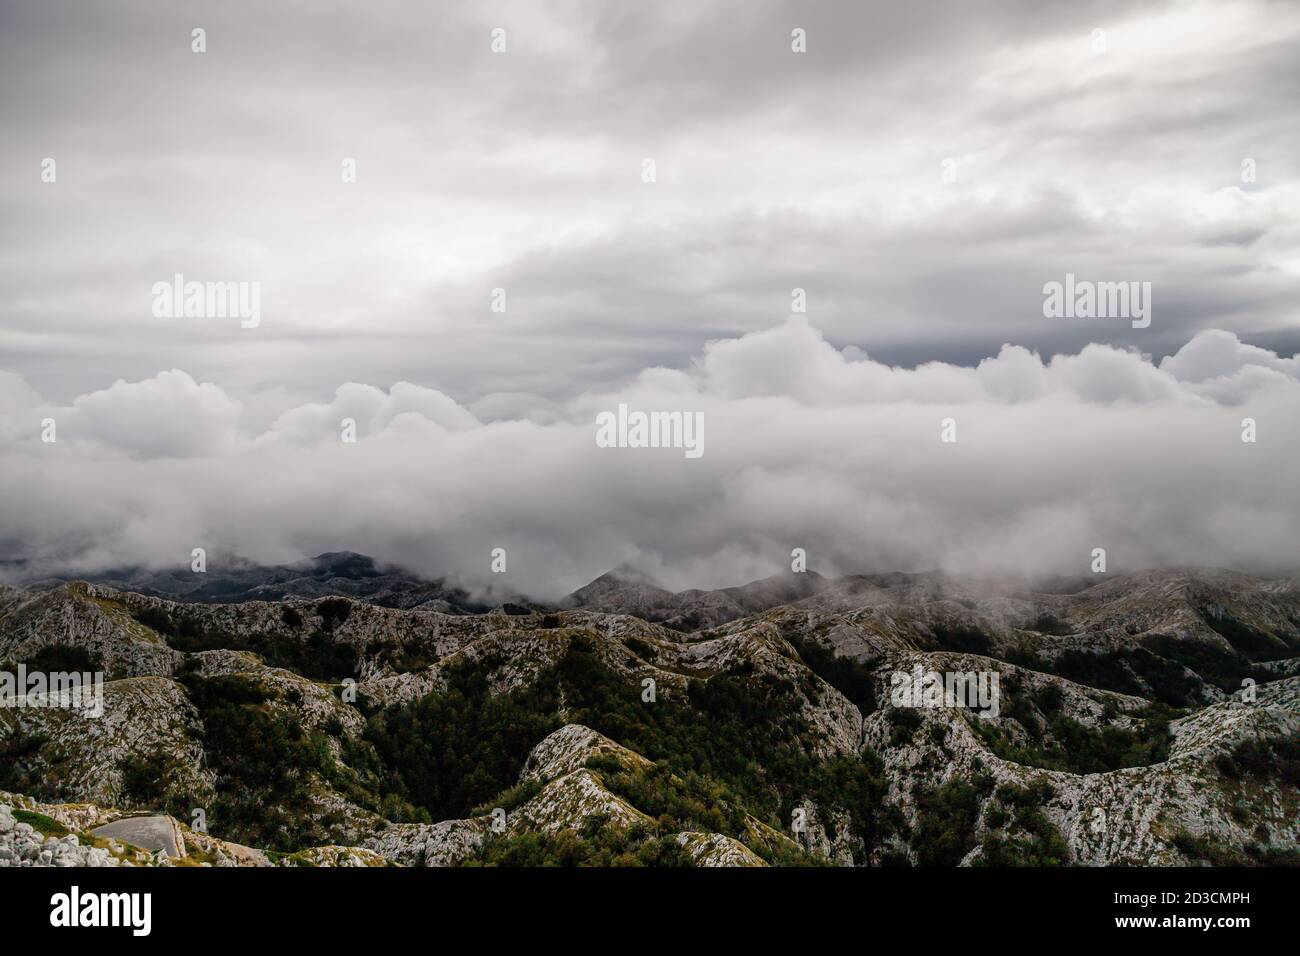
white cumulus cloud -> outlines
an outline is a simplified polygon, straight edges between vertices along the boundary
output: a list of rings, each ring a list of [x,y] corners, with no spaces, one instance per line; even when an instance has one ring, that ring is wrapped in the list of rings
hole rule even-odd
[[[812,568],[828,572],[946,569],[982,573],[1083,572],[1093,547],[1107,547],[1112,570],[1195,563],[1278,573],[1300,567],[1300,385],[1294,360],[1243,345],[1231,333],[1203,332],[1158,366],[1134,351],[1100,345],[1047,359],[1012,344],[971,367],[937,363],[902,369],[833,348],[809,322],[794,318],[770,330],[710,343],[685,369],[646,368],[620,388],[542,404],[517,394],[476,402],[482,418],[436,389],[401,382],[388,389],[349,382],[325,402],[297,404],[258,427],[241,418],[242,401],[177,370],[81,396],[65,407],[48,406],[16,375],[0,375],[1,429],[10,439],[0,458],[0,545],[5,557],[67,570],[128,563],[184,566],[193,546],[273,562],[346,547],[429,574],[485,583],[492,547],[507,548],[511,587],[553,598],[620,562],[631,560],[676,586],[719,586],[787,567],[791,547],[807,548]],[[692,461],[678,449],[597,448],[594,415],[620,403],[648,411],[702,411],[706,420],[705,455]],[[58,443],[42,444],[38,420],[48,413],[60,419]],[[339,441],[342,417],[358,420],[358,442]],[[956,420],[957,443],[940,442],[940,421]],[[1240,441],[1244,417],[1256,419],[1258,442]]]

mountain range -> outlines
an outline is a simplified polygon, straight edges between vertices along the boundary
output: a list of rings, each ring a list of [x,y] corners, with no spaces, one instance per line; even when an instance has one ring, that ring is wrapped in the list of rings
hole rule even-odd
[[[0,863],[266,865],[1150,865],[1295,863],[1300,853],[1300,578],[1265,579],[1220,569],[1182,568],[1048,582],[1000,582],[931,573],[833,577],[791,572],[732,588],[672,592],[630,566],[617,568],[551,605],[506,592],[477,596],[342,552],[279,568],[249,564],[206,574],[121,570],[89,580],[42,579],[0,589],[0,670],[104,671],[104,716],[93,719],[63,708],[0,707]],[[995,682],[996,704],[899,697],[908,675],[975,675]]]

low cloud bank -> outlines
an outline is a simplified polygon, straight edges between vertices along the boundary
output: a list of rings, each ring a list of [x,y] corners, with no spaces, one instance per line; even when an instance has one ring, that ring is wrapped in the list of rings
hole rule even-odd
[[[265,411],[266,396],[237,396],[176,369],[50,406],[17,375],[0,372],[0,558],[27,561],[44,570],[89,570],[128,564],[187,567],[194,546],[273,563],[344,548],[472,586],[494,583],[543,597],[556,597],[620,562],[635,563],[673,587],[728,585],[788,568],[791,548],[806,548],[811,568],[827,573],[943,568],[961,573],[1077,573],[1087,571],[1092,548],[1106,547],[1110,570],[1192,564],[1291,574],[1300,563],[1300,369],[1297,360],[1243,344],[1231,332],[1205,331],[1157,365],[1135,353],[1097,344],[1048,360],[1012,344],[970,368],[933,362],[911,369],[881,365],[855,349],[838,351],[804,320],[793,318],[777,328],[709,344],[688,369],[649,368],[612,393],[584,393],[559,404],[524,395],[489,396],[468,409],[438,390],[403,382],[388,389],[347,382],[327,401]],[[595,417],[621,403],[640,410],[704,412],[707,451],[695,460],[672,448],[598,448]],[[507,574],[490,574],[491,550],[507,551]],[[957,442],[941,442],[941,421],[954,419]],[[356,443],[341,441],[343,418],[355,421]],[[1242,442],[1244,418],[1254,419],[1258,441]],[[57,442],[42,442],[44,419],[53,419]]]

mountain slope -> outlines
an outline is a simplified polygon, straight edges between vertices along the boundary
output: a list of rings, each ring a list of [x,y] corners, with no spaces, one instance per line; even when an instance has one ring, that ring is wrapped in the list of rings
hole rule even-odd
[[[1300,595],[1293,579],[1278,582],[1200,568],[1153,572],[1044,591],[927,574],[830,579],[789,575],[719,592],[669,592],[626,570],[597,580],[564,609],[468,614],[420,607],[401,609],[339,596],[219,604],[174,601],[76,581],[37,591],[0,591],[0,663],[108,671],[102,719],[46,708],[0,708],[0,787],[49,804],[85,804],[188,818],[202,808],[215,838],[290,855],[320,847],[357,846],[400,865],[651,863],[659,865],[868,864],[1144,864],[1283,862],[1297,858],[1300,715]],[[996,675],[997,708],[916,705],[896,698],[898,674]],[[680,626],[695,613],[727,620],[689,632],[614,609],[624,605]]]

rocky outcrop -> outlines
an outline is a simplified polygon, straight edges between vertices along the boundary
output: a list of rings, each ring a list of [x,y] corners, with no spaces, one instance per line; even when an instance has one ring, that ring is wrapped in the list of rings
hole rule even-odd
[[[0,742],[20,734],[40,744],[27,756],[26,776],[42,782],[43,792],[55,798],[110,805],[123,803],[124,778],[133,761],[145,761],[157,754],[166,755],[164,786],[171,791],[211,799],[213,778],[203,764],[203,747],[197,736],[196,712],[181,687],[171,679],[153,676],[121,679],[103,685],[103,715],[95,719],[65,708],[0,709]]]
[[[582,769],[591,758],[600,757],[608,758],[630,769],[641,769],[649,766],[650,762],[640,755],[617,744],[595,731],[580,725],[567,725],[551,734],[534,747],[526,761],[520,775],[520,781],[545,782]]]
[[[471,819],[443,821],[433,825],[411,824],[390,824],[368,839],[366,846],[390,861],[403,866],[425,866],[438,867],[453,866],[473,857],[482,847],[491,826],[490,816]]]
[[[520,783],[533,783],[541,788],[517,808],[474,819],[445,821],[432,825],[390,825],[365,844],[388,859],[404,865],[455,866],[473,858],[490,838],[532,833],[552,835],[565,831],[583,833],[594,819],[600,826],[623,830],[637,825],[651,830],[655,824],[649,816],[608,789],[601,772],[585,766],[595,759],[634,771],[650,768],[651,762],[585,726],[568,724],[549,735],[532,750],[520,775]],[[720,834],[691,832],[672,835],[698,866],[736,865],[765,866],[763,859],[737,840]]]
[[[768,865],[764,861],[746,846],[733,838],[714,833],[684,832],[676,835],[675,839],[686,851],[694,865],[704,867],[760,867]]]
[[[1185,865],[1188,861],[1178,846],[1180,836],[1209,837],[1229,847],[1259,844],[1290,850],[1300,845],[1297,792],[1281,782],[1240,785],[1224,779],[1215,761],[1239,743],[1258,740],[1295,740],[1300,731],[1300,712],[1295,709],[1294,687],[1284,686],[1295,678],[1262,687],[1256,703],[1222,702],[1171,723],[1172,740],[1167,758],[1156,763],[1097,773],[1077,774],[1026,766],[995,755],[977,730],[983,720],[993,727],[1011,719],[1004,715],[988,720],[961,708],[919,709],[920,726],[902,743],[898,739],[887,692],[881,687],[882,708],[866,720],[865,744],[883,757],[892,803],[916,821],[916,793],[955,780],[991,779],[981,804],[976,838],[987,836],[995,786],[1043,786],[1048,795],[1037,808],[1063,836],[1075,865]],[[910,667],[919,659],[935,670],[997,669],[1022,679],[1021,690],[1039,684],[1060,689],[1064,711],[1082,724],[1100,726],[1107,705],[1120,714],[1111,725],[1126,726],[1125,713],[1145,704],[1139,699],[1083,687],[990,660],[949,655],[911,655],[894,661],[899,667]],[[977,850],[965,862],[979,862]]]

